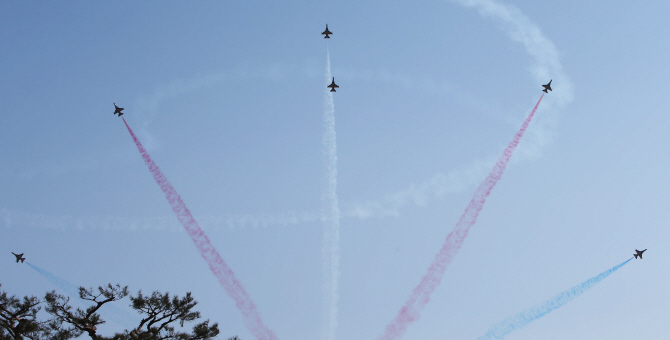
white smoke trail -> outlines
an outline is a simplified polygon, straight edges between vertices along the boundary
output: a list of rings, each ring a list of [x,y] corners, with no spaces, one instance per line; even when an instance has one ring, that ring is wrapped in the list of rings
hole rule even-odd
[[[106,231],[145,230],[169,230],[176,231],[181,230],[176,222],[168,216],[153,217],[147,218],[127,218],[111,216],[94,215],[90,216],[54,215],[37,214],[11,210],[4,208],[0,208],[0,225],[8,229],[13,228],[35,228],[57,230],[61,231],[78,230],[102,230]]]
[[[411,184],[405,189],[388,194],[379,199],[349,204],[347,205],[351,207],[343,208],[342,218],[355,218],[359,219],[376,218],[392,216],[400,216],[401,209],[408,205],[413,205],[419,207],[424,206],[433,200],[437,200],[444,199],[449,193],[461,193],[480,182],[481,178],[485,177],[497,160],[493,157],[489,157],[488,159],[477,161],[468,166],[455,169],[447,173],[438,173],[428,180],[415,184]]]
[[[552,140],[554,127],[558,118],[558,112],[573,100],[574,94],[572,82],[564,71],[560,59],[560,55],[556,46],[542,31],[539,27],[519,9],[515,6],[506,4],[493,0],[450,0],[464,7],[477,10],[480,15],[497,22],[510,39],[521,44],[532,59],[529,69],[530,73],[538,83],[538,87],[552,79],[554,91],[547,97],[543,106],[543,114],[538,117],[534,127],[529,133],[524,144],[519,147],[520,159],[525,157],[536,158],[541,154],[542,148]]]
[[[0,228],[31,228],[48,229],[62,231],[79,230],[84,231],[88,230],[119,231],[141,231],[146,230],[159,231],[180,232],[184,229],[174,220],[174,216],[167,215],[150,217],[127,217],[96,215],[83,216],[63,215],[50,215],[12,210],[6,208],[0,208]],[[205,215],[201,218],[203,230],[220,230],[226,228],[232,229],[237,228],[262,228],[295,225],[306,223],[315,223],[321,220],[319,212],[287,212],[274,214],[212,215]]]
[[[340,241],[339,228],[340,214],[337,193],[337,164],[336,141],[333,94],[326,88],[324,104],[324,133],[322,143],[322,151],[325,174],[325,186],[322,196],[322,217],[324,232],[323,241],[324,281],[324,297],[323,335],[322,340],[334,340],[337,326],[339,265],[340,257]],[[329,50],[327,50],[326,85],[331,78],[331,72]]]
[[[542,33],[541,29],[516,7],[491,0],[450,0],[459,5],[477,10],[482,16],[495,20],[512,40],[521,43],[532,60],[530,72],[539,83],[553,79],[554,91],[543,101],[543,115],[536,117],[533,129],[527,132],[524,143],[518,147],[516,161],[539,155],[543,146],[551,141],[558,112],[573,100],[573,86],[560,61],[560,55],[554,43]],[[431,178],[417,184],[413,184],[404,189],[367,202],[351,202],[343,210],[342,217],[359,219],[384,217],[400,215],[401,209],[411,205],[421,206],[430,201],[442,199],[449,193],[463,192],[477,185],[480,178],[484,177],[496,160],[494,155],[465,166],[443,173],[437,173]],[[132,230],[144,229],[165,230],[182,230],[174,221],[172,216],[163,216],[152,218],[124,218],[112,216],[52,216],[0,209],[0,227],[26,226],[67,230],[77,229]],[[319,213],[315,211],[298,212],[212,216],[203,216],[201,221],[203,229],[287,226],[319,221]],[[211,76],[177,81],[157,89],[153,95],[140,98],[136,104],[139,112],[145,112],[146,119],[150,119],[159,103],[165,98],[217,82],[225,77],[222,73]],[[371,78],[403,83],[410,83],[408,76],[397,80],[398,75],[376,74]]]

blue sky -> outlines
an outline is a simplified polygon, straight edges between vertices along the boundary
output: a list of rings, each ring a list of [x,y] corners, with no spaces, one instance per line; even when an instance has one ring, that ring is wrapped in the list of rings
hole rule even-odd
[[[464,1],[389,2],[278,2],[5,2],[0,5],[0,96],[5,119],[0,126],[0,249],[8,255],[0,264],[2,288],[12,293],[40,295],[56,287],[28,267],[15,264],[9,251],[24,252],[28,261],[75,285],[96,286],[111,282],[129,286],[132,291],[193,292],[203,317],[219,323],[223,335],[252,339],[240,315],[200,257],[147,170],[121,120],[112,115],[114,102],[125,108],[126,119],[256,303],[266,324],[283,340],[321,337],[323,311],[323,227],[319,219],[323,186],[322,147],[326,52],[329,46],[333,76],[340,87],[334,97],[337,144],[337,193],[340,211],[340,266],[337,339],[378,337],[416,285],[492,165],[542,94],[540,85],[555,79],[501,181],[494,189],[465,242],[418,321],[409,327],[405,339],[476,339],[490,327],[628,259],[636,248],[648,248],[643,261],[633,261],[570,303],[505,338],[516,339],[662,338],[669,330],[665,306],[670,304],[667,244],[669,240],[667,133],[670,119],[663,108],[669,74],[666,14],[670,5],[659,0],[632,5],[598,2]],[[327,22],[334,35],[327,42],[320,34]],[[128,326],[109,321],[109,332]]]

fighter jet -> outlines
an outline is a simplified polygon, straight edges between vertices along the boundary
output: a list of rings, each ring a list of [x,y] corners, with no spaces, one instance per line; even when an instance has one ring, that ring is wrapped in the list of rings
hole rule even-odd
[[[25,260],[24,256],[23,258],[23,253],[19,254],[16,254],[12,252],[13,255],[16,256],[16,262],[18,263],[20,260],[22,264]]]
[[[546,93],[548,93],[548,89],[550,91],[552,91],[551,86],[550,87],[552,80],[549,80],[551,81],[547,84],[545,85],[541,85],[545,88],[542,91]]]
[[[123,114],[123,112],[121,112],[125,109],[123,108],[118,107],[114,102],[115,110],[114,114],[115,116],[118,112],[118,114],[120,118]]]
[[[637,260],[638,256],[641,260],[642,258],[642,254],[648,249],[643,249],[645,250],[640,251],[636,249],[636,254],[634,254],[634,256]]]
[[[336,92],[335,88],[339,88],[339,86],[335,84],[334,80],[334,76],[331,84],[327,86],[327,88],[331,88],[330,92]]]
[[[334,34],[328,30],[328,25],[326,25],[326,29],[323,33],[322,31],[322,35],[325,35],[324,39],[330,39],[329,34]]]

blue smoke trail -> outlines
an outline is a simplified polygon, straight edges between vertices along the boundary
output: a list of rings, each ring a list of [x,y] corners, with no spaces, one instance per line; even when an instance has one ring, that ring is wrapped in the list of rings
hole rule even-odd
[[[505,320],[496,325],[492,326],[486,334],[478,338],[478,340],[497,339],[504,339],[502,338],[513,331],[524,327],[531,322],[566,304],[592,287],[629,262],[632,258],[624,262],[586,281],[563,292],[551,299]]]
[[[53,284],[59,288],[72,298],[74,303],[85,308],[89,307],[79,299],[79,287],[65,280],[54,275],[47,271],[28,262],[25,263],[28,265]],[[122,310],[115,306],[107,304],[103,307],[109,315],[109,319],[117,324],[131,328],[137,323],[138,318],[133,316],[127,312]]]
[[[62,290],[68,295],[73,298],[79,297],[79,288],[73,284],[65,280],[55,276],[47,271],[32,264],[28,262],[25,263],[28,265],[49,281],[56,286]]]

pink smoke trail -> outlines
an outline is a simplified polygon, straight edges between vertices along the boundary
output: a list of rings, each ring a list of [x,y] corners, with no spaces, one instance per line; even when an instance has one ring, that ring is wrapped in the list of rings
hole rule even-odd
[[[165,195],[170,205],[185,229],[194,242],[196,247],[226,292],[235,302],[237,307],[243,315],[246,327],[257,338],[264,340],[273,340],[278,338],[264,324],[255,305],[242,285],[211,243],[205,233],[199,226],[177,192],[160,169],[154,162],[123,117],[125,124],[149,170]]]
[[[417,320],[420,316],[419,312],[429,301],[432,293],[439,284],[447,267],[457,253],[468,234],[469,230],[474,224],[484,204],[492,189],[501,178],[507,164],[533,117],[543,97],[543,94],[513,139],[506,148],[490,173],[477,189],[471,201],[453,230],[447,237],[442,247],[419,284],[413,289],[412,293],[395,318],[386,328],[384,333],[378,340],[392,340],[399,339],[405,332],[409,324]]]

